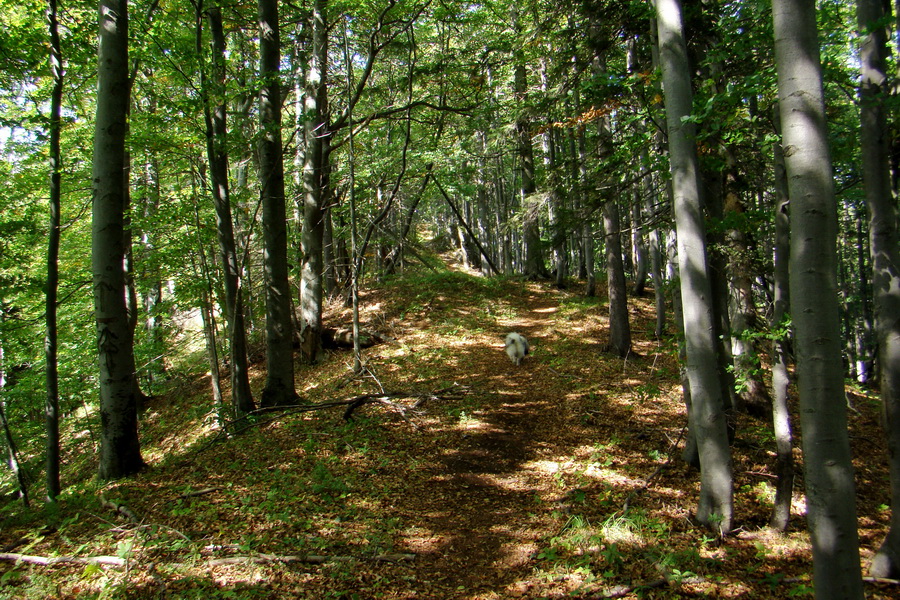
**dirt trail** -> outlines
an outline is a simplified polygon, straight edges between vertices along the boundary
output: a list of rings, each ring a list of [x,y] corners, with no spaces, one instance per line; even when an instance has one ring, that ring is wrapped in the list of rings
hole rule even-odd
[[[560,409],[560,399],[546,381],[550,371],[532,353],[519,368],[511,363],[499,344],[480,347],[474,360],[483,366],[479,376],[466,382],[475,392],[489,396],[478,411],[464,420],[462,430],[441,440],[447,447],[437,448],[422,477],[423,489],[406,497],[404,511],[409,517],[419,513],[421,530],[432,532],[426,539],[408,539],[409,549],[419,555],[415,569],[419,580],[472,599],[480,593],[525,594],[525,589],[508,589],[513,582],[526,580],[540,544],[553,525],[539,501],[551,493],[552,476],[538,468],[540,461],[557,454],[553,449],[566,442],[569,427],[567,411]],[[517,320],[494,334],[499,341],[506,332],[515,330],[526,336],[537,354],[554,333],[546,325],[545,315],[558,309],[555,297],[546,294],[524,296]]]

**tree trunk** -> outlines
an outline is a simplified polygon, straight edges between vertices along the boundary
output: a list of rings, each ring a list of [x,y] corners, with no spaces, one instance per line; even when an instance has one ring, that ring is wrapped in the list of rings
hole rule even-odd
[[[95,315],[98,345],[101,428],[101,442],[98,473],[101,480],[118,479],[138,472],[143,466],[138,437],[134,354],[125,300],[124,239],[125,144],[129,98],[128,43],[128,26],[127,3],[123,0],[101,0],[99,15],[98,91],[93,153],[92,262]]]
[[[625,357],[630,353],[632,345],[627,300],[627,288],[623,266],[621,236],[618,205],[615,200],[608,200],[603,207],[603,219],[605,239],[609,310],[609,317],[610,337],[608,349],[621,357]]]
[[[60,492],[59,391],[57,342],[58,338],[57,315],[57,303],[59,280],[59,259],[61,192],[61,174],[62,170],[60,144],[63,85],[63,69],[56,0],[49,0],[48,13],[50,44],[50,65],[53,78],[50,113],[50,143],[49,152],[50,168],[49,223],[47,260],[45,353],[46,365],[45,379],[46,383],[45,427],[46,437],[46,476],[48,500],[54,501]]]
[[[311,364],[319,360],[322,352],[323,266],[324,213],[323,209],[328,187],[327,149],[328,127],[328,107],[326,70],[327,60],[327,0],[316,0],[312,11],[312,31],[313,47],[308,68],[304,99],[306,151],[304,163],[304,219],[301,243],[303,255],[301,275],[301,353],[304,361]]]
[[[262,82],[259,99],[261,137],[259,144],[263,238],[265,247],[264,260],[264,281],[266,292],[266,342],[267,374],[260,405],[268,407],[295,403],[297,395],[294,386],[293,345],[293,325],[291,311],[291,294],[288,279],[287,238],[287,225],[281,129],[281,111],[280,42],[277,0],[258,0],[260,48],[260,74]]]
[[[539,223],[540,203],[536,198],[535,170],[532,140],[531,124],[524,107],[527,101],[528,94],[526,65],[521,50],[516,50],[514,60],[514,94],[519,105],[519,112],[515,125],[517,145],[517,155],[520,173],[519,188],[520,205],[524,215],[523,224],[523,233],[525,248],[524,275],[530,279],[543,279],[548,275],[544,261]],[[518,9],[514,8],[512,17],[514,29],[520,30]]]
[[[197,235],[197,247],[199,259],[199,271],[194,264],[195,273],[202,278],[204,284],[201,289],[201,317],[210,369],[211,385],[213,397],[213,404],[216,412],[219,427],[224,428],[228,418],[222,392],[220,365],[217,341],[217,328],[213,305],[214,294],[209,264],[204,246],[203,238],[200,233],[202,231],[198,207],[195,200],[194,212]],[[195,198],[197,197],[195,183]],[[191,259],[193,265],[193,257]]]
[[[774,0],[773,5],[775,52],[784,151],[791,203],[791,235],[790,282],[791,310],[794,327],[807,502],[807,515],[813,548],[815,596],[819,599],[832,598],[846,600],[863,598],[855,504],[854,479],[848,435],[841,352],[836,271],[837,216],[830,154],[828,146],[816,20],[816,9],[814,0]]]
[[[771,324],[774,333],[772,367],[772,385],[773,389],[772,406],[773,427],[776,447],[776,493],[770,525],[780,531],[786,531],[789,523],[795,471],[793,457],[793,442],[788,401],[790,378],[788,367],[789,360],[788,335],[786,328],[790,298],[789,292],[790,227],[788,210],[789,200],[782,147],[777,142],[774,147],[775,178],[774,247],[774,297]],[[777,134],[781,133],[780,121],[777,105],[774,116]]]
[[[673,183],[681,293],[684,316],[687,370],[691,393],[690,423],[697,441],[701,468],[701,489],[697,517],[706,526],[723,534],[731,530],[733,509],[731,461],[724,407],[717,366],[714,313],[700,194],[699,176],[694,126],[687,118],[691,113],[691,97],[690,78],[683,32],[681,7],[678,0],[658,0],[656,6],[669,140],[669,157]]]
[[[648,267],[647,245],[645,240],[642,211],[641,192],[640,186],[636,185],[633,191],[633,200],[631,208],[632,220],[631,237],[635,266],[632,293],[636,298],[644,295],[649,272]]]
[[[225,92],[225,42],[220,9],[214,8],[207,11],[212,41],[212,84],[207,86],[205,73],[201,69],[201,85],[203,89],[208,161],[210,166],[209,173],[216,214],[216,226],[224,284],[226,320],[230,344],[232,403],[237,415],[249,412],[255,408],[249,383],[249,372],[240,267],[240,262],[236,248],[229,191]],[[201,55],[201,30],[202,16],[197,14],[197,53]]]
[[[869,218],[869,237],[873,266],[874,314],[881,371],[881,395],[885,413],[885,427],[888,444],[892,505],[891,523],[889,533],[873,559],[870,571],[874,577],[900,578],[900,458],[900,249],[896,209],[892,199],[887,119],[884,103],[889,92],[886,68],[887,56],[887,36],[883,25],[884,13],[881,3],[876,0],[858,0],[859,31],[867,33],[861,38],[860,54],[862,69],[860,97],[863,174]]]

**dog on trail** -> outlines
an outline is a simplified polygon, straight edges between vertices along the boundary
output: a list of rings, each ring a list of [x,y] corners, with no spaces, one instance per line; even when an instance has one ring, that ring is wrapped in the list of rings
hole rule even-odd
[[[529,345],[526,339],[520,334],[514,332],[508,334],[505,339],[505,350],[510,359],[518,366],[521,365],[522,361],[529,353]]]

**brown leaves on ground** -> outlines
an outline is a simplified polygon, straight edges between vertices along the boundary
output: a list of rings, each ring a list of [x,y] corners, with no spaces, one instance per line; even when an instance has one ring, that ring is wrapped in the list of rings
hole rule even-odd
[[[773,492],[774,451],[768,423],[743,417],[734,447],[737,534],[719,541],[692,521],[699,477],[678,460],[685,420],[672,339],[653,340],[653,308],[648,299],[631,299],[634,354],[624,360],[602,352],[607,329],[604,304],[544,284],[491,280],[457,273],[402,279],[365,295],[363,318],[368,327],[396,340],[366,351],[366,376],[353,376],[348,352],[333,352],[322,365],[297,368],[297,388],[305,401],[320,403],[390,390],[393,404],[406,406],[403,416],[386,403],[360,406],[349,423],[341,421],[342,409],[266,414],[254,429],[210,445],[215,421],[206,390],[190,383],[153,402],[143,420],[142,439],[150,470],[133,479],[104,487],[103,497],[130,510],[136,521],[103,509],[96,491],[69,491],[50,530],[19,514],[2,533],[3,544],[30,555],[113,555],[125,558],[129,568],[1,563],[6,597],[233,598],[488,599],[513,598],[767,598],[809,596],[811,565],[799,482],[791,530],[785,536],[766,529]],[[885,535],[889,511],[885,455],[873,400],[859,397],[851,418],[860,455],[858,499],[864,557],[869,557]],[[517,368],[503,352],[503,336],[513,330],[527,336],[533,353]],[[871,585],[870,598],[887,598],[897,588]],[[333,325],[345,325],[349,316],[336,306],[328,317]],[[413,410],[413,404],[436,389],[444,391]],[[71,452],[88,452],[88,441]]]

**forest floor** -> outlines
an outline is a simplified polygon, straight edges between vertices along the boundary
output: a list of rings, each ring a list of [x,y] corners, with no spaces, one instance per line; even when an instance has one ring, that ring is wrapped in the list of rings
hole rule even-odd
[[[769,423],[742,416],[733,448],[737,531],[721,540],[698,525],[692,517],[698,497],[698,475],[679,460],[685,421],[672,340],[654,340],[652,298],[636,298],[630,304],[635,353],[624,360],[603,351],[607,331],[604,302],[546,284],[510,279],[483,279],[458,269],[399,277],[366,292],[362,298],[364,326],[392,338],[365,351],[366,376],[354,376],[349,351],[332,351],[321,364],[297,369],[297,387],[306,405],[257,415],[238,436],[224,436],[216,423],[207,377],[182,377],[154,398],[141,419],[142,448],[149,468],[134,478],[101,486],[93,478],[96,435],[89,416],[72,417],[65,450],[68,488],[56,508],[25,509],[15,500],[0,502],[0,550],[32,557],[58,557],[54,564],[0,561],[0,598],[233,598],[448,599],[487,600],[509,598],[811,598],[811,557],[803,514],[802,477],[798,476],[791,528],[785,535],[766,528],[773,494],[774,447]],[[857,499],[864,564],[882,541],[890,517],[886,462],[876,398],[854,391],[851,421],[858,480]],[[517,330],[530,340],[533,353],[517,368],[503,352],[503,335]],[[868,598],[898,597],[900,586],[867,582]],[[343,420],[346,405],[318,406],[368,395],[371,401]],[[329,310],[328,325],[347,324],[347,310],[336,305]],[[257,396],[265,375],[258,369],[253,382]]]

